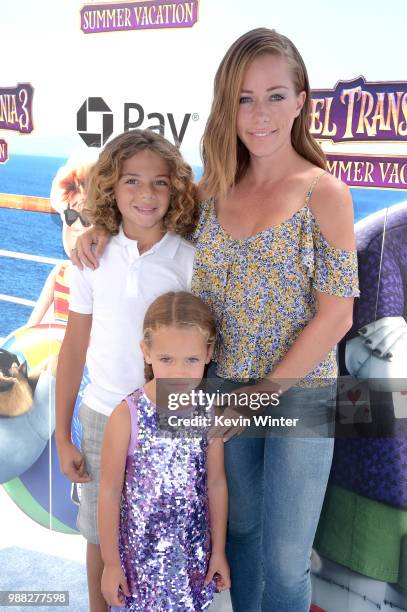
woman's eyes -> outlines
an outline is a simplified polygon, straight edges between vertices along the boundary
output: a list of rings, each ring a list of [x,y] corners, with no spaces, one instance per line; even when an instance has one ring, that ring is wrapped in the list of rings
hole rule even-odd
[[[239,100],[240,105],[241,104],[246,104],[252,102],[253,102],[253,98],[252,98],[248,96],[241,96]],[[278,101],[286,99],[280,94],[273,94],[269,96],[269,100],[272,101]]]

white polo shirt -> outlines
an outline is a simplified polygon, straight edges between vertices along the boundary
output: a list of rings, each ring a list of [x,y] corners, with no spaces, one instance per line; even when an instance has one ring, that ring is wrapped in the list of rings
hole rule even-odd
[[[70,310],[77,313],[92,314],[91,338],[86,360],[91,383],[86,387],[83,400],[90,408],[109,416],[114,408],[125,396],[144,383],[144,363],[140,347],[143,320],[147,307],[160,295],[169,291],[190,290],[195,249],[193,245],[177,235],[168,233],[146,253],[139,254],[136,241],[128,239],[121,228],[119,234],[111,238],[96,270],[73,268],[70,286]]]

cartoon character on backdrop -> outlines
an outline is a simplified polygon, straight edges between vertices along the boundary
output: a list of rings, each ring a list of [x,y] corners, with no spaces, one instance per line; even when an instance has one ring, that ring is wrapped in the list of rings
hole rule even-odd
[[[38,368],[41,360],[53,356],[52,365],[48,365],[38,379],[37,384],[33,386],[32,404],[23,414],[17,415],[0,416],[0,481],[9,495],[22,510],[42,525],[65,532],[76,532],[75,527],[77,508],[71,501],[77,501],[78,491],[60,473],[53,433],[55,426],[55,376],[56,358],[64,335],[69,305],[69,282],[71,263],[67,260],[56,266],[47,279],[36,305],[26,325],[7,337],[2,347],[18,359],[12,373],[19,376],[19,382],[24,384],[24,363],[28,363],[27,380],[31,379]],[[52,184],[50,199],[52,207],[60,213],[63,225],[62,235],[64,249],[68,257],[79,235],[90,225],[83,212],[86,182],[93,160],[88,156],[84,158],[72,158],[58,170]],[[80,425],[78,419],[74,418],[72,436],[75,443],[80,444]],[[6,364],[13,359],[5,354],[3,358]],[[86,386],[87,380],[85,371],[82,387]],[[16,449],[15,440],[25,451]],[[5,402],[5,396],[0,393],[0,401]]]
[[[407,374],[407,201],[376,213],[357,223],[358,251],[362,297],[355,309],[354,326],[357,335],[346,343],[345,360],[347,369],[352,376],[363,379],[370,378],[370,387],[379,391],[394,391],[396,387],[401,385],[400,391],[404,391]],[[397,396],[393,396],[397,404]],[[403,415],[407,417],[407,410]]]
[[[343,586],[358,585],[359,594],[384,609],[407,609],[407,201],[372,214],[356,224],[356,228],[361,296],[355,307],[353,327],[341,349],[342,373],[364,382],[351,392],[352,400],[364,407],[368,418],[354,425],[354,435],[348,438],[345,429],[340,429],[340,437],[336,440],[330,482],[316,538],[316,549],[324,557],[371,579],[362,581],[350,572],[346,576],[342,567],[331,564],[325,577]],[[352,610],[371,609],[359,599]]]
[[[51,207],[60,214],[63,226],[62,233],[62,239],[65,252],[68,258],[72,249],[75,245],[77,239],[90,224],[83,212],[85,201],[85,186],[91,163],[88,157],[81,159],[77,157],[73,157],[63,166],[59,169],[53,181],[50,196]],[[61,322],[66,324],[68,317],[69,295],[69,281],[71,264],[68,260],[56,266],[47,279],[35,306],[27,322],[27,327],[46,322]]]
[[[0,472],[0,481],[4,482],[24,471],[26,465],[32,465],[38,458],[44,449],[49,438],[49,432],[55,428],[54,415],[50,414],[48,403],[48,395],[51,379],[55,378],[56,360],[56,355],[49,355],[28,371],[27,360],[21,361],[17,355],[5,349],[0,349],[0,447],[1,451]],[[27,444],[25,440],[36,437],[37,444]],[[18,422],[18,436],[14,436],[14,429]],[[25,418],[26,413],[30,413],[30,418]]]

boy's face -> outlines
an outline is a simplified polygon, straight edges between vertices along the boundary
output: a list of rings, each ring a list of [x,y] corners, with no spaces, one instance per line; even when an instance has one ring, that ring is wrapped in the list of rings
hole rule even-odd
[[[160,230],[163,226],[163,219],[168,209],[170,202],[171,191],[170,170],[166,161],[155,152],[148,150],[143,150],[123,162],[119,180],[115,187],[114,191],[117,205],[122,215],[124,233],[130,238],[138,240],[142,231],[144,235],[145,230]]]

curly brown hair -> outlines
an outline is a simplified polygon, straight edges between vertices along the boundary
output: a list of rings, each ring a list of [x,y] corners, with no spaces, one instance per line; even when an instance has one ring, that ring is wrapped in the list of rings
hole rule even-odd
[[[147,310],[143,322],[143,340],[150,347],[153,334],[161,328],[166,327],[173,326],[181,328],[194,328],[200,331],[209,345],[215,343],[216,330],[215,318],[209,307],[199,298],[191,293],[185,291],[171,292],[163,294],[154,300]],[[144,361],[145,365],[144,371],[146,382],[151,381],[154,377],[152,366]]]
[[[88,218],[96,225],[104,227],[112,235],[117,235],[122,218],[115,198],[114,189],[120,177],[122,163],[142,151],[149,150],[159,155],[168,164],[171,184],[171,194],[169,208],[163,220],[165,229],[186,236],[190,234],[195,227],[198,215],[197,196],[197,190],[193,180],[193,173],[191,168],[183,159],[178,149],[163,137],[148,129],[144,130],[137,129],[120,134],[106,145],[92,169],[89,178],[85,211]]]

